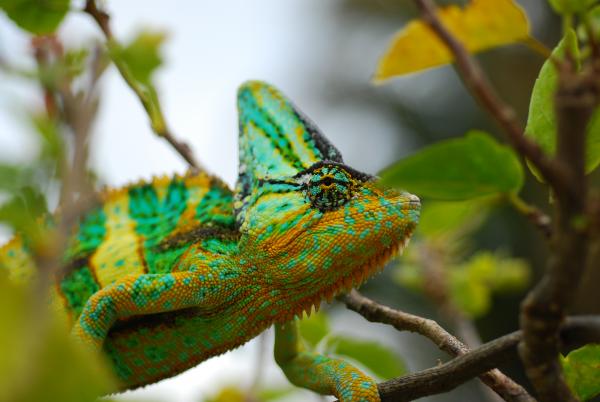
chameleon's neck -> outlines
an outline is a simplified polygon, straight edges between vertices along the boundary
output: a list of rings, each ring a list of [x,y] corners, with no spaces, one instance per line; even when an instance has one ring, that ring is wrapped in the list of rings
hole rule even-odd
[[[240,273],[240,286],[247,291],[242,292],[245,298],[242,302],[248,315],[262,326],[289,321],[296,316],[301,316],[302,312],[309,309],[313,305],[318,305],[322,299],[335,292],[337,293],[337,288],[324,293],[322,283],[313,283],[318,279],[313,276],[305,283],[296,283],[287,276],[288,270],[305,269],[306,267],[290,265],[290,261],[282,256],[277,257],[256,251],[252,253],[241,253],[231,256],[232,263],[235,264]],[[251,259],[247,255],[252,255]]]

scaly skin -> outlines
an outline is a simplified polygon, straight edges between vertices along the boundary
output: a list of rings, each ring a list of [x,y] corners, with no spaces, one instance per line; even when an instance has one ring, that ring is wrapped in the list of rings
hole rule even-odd
[[[375,187],[374,178],[344,165],[340,153],[275,89],[262,82],[247,82],[237,93],[240,119],[240,175],[234,193],[217,179],[203,173],[152,180],[105,193],[101,204],[84,216],[71,238],[65,257],[66,270],[53,288],[53,303],[72,323],[75,338],[95,349],[102,350],[112,362],[124,390],[139,387],[177,374],[213,356],[235,348],[276,323],[275,358],[292,383],[351,402],[379,400],[375,382],[348,363],[304,351],[298,340],[294,317],[345,290],[363,283],[405,245],[417,222],[420,202],[414,195]],[[5,266],[13,280],[27,281],[34,269],[24,241],[17,237],[0,251],[0,267]]]

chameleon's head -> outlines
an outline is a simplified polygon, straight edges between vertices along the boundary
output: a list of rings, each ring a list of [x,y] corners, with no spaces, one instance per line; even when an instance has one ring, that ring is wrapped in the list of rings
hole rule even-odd
[[[238,99],[240,118],[240,176],[236,189],[236,215],[242,238],[242,255],[254,255],[263,261],[249,261],[258,272],[286,294],[286,299],[295,303],[290,308],[290,314],[298,314],[296,307],[305,308],[359,284],[383,267],[390,258],[404,247],[417,224],[420,206],[419,200],[414,194],[376,187],[374,177],[357,171],[343,164],[340,154],[297,109],[275,89],[261,82],[249,82],[240,88]]]

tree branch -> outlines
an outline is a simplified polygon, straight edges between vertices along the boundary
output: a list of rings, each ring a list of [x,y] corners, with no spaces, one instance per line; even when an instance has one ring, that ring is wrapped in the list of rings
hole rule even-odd
[[[508,360],[515,351],[517,344],[521,341],[523,336],[522,331],[517,331],[496,339],[436,367],[414,373],[378,384],[382,402],[394,402],[408,401],[430,395],[446,392]],[[561,338],[573,347],[578,347],[587,343],[600,341],[600,316],[576,316],[567,318],[560,332]]]
[[[510,194],[508,198],[509,203],[519,212],[530,220],[530,222],[540,230],[547,239],[552,238],[552,223],[551,218],[538,208],[527,203],[516,194]]]
[[[421,12],[423,19],[450,50],[454,56],[458,70],[462,79],[473,95],[503,129],[509,142],[518,153],[528,159],[540,172],[547,182],[552,184],[554,188],[568,189],[569,178],[561,168],[549,158],[537,144],[524,136],[524,131],[516,117],[514,110],[500,99],[490,84],[480,65],[476,62],[464,46],[450,33],[437,16],[435,5],[432,0],[414,0]]]
[[[600,95],[597,67],[578,74],[571,59],[556,66],[559,70],[559,88],[555,102],[558,125],[556,158],[550,158],[533,142],[526,137],[512,109],[501,101],[490,85],[482,70],[466,49],[443,25],[438,17],[432,0],[415,0],[422,14],[423,18],[454,55],[458,69],[464,82],[473,94],[490,113],[504,130],[513,147],[536,167],[554,191],[556,202],[556,216],[552,240],[553,252],[543,279],[526,298],[521,307],[521,326],[524,332],[523,343],[520,348],[520,355],[526,367],[526,371],[542,401],[576,401],[563,378],[558,358],[558,331],[567,307],[572,301],[585,265],[588,249],[587,232],[581,227],[584,220],[587,185],[585,179],[585,136],[587,124]]]
[[[382,402],[396,402],[409,401],[430,395],[437,394],[449,391],[469,380],[481,375],[506,361],[510,360],[523,336],[522,331],[517,331],[498,338],[455,358],[450,361],[432,368],[400,377],[378,384],[380,395]],[[600,315],[567,317],[560,333],[562,343],[568,346],[567,350],[578,347],[588,343],[600,342]],[[427,324],[423,326],[421,320],[432,321],[394,310],[384,306],[380,306],[383,310],[378,308],[379,312],[373,316],[365,316],[369,321],[380,322],[400,327],[413,332],[418,332],[425,328],[424,333],[440,333],[434,326]]]
[[[558,126],[556,158],[569,173],[571,191],[555,191],[555,234],[551,241],[552,254],[543,278],[527,296],[522,304],[520,321],[524,334],[523,341],[519,349],[527,374],[542,401],[577,401],[564,379],[558,357],[559,353],[558,332],[567,309],[573,302],[586,265],[589,248],[589,219],[586,215],[587,183],[585,173],[585,153],[587,125],[600,97],[600,90],[595,72],[589,68],[578,74],[573,62],[558,64],[559,72],[559,87],[555,100]]]
[[[391,325],[402,331],[406,330],[418,333],[430,339],[442,350],[457,357],[439,366],[403,376],[378,384],[382,402],[401,401],[408,401],[426,396],[449,391],[471,379],[484,374],[511,358],[523,336],[522,330],[498,338],[470,351],[465,349],[464,345],[438,325],[435,321],[403,312],[378,304],[354,291],[341,297],[349,308],[364,316],[367,320]],[[600,341],[600,316],[580,316],[568,317],[561,329],[561,341],[569,350],[585,344]]]
[[[165,139],[188,164],[195,170],[203,170],[202,165],[197,161],[188,144],[176,138],[167,125],[166,120],[157,99],[152,100],[152,95],[135,80],[131,75],[124,64],[113,59],[115,65],[128,86],[132,89],[140,101],[145,110],[151,119],[151,126],[156,135]],[[98,9],[95,0],[87,0],[83,11],[90,15],[96,22],[100,28],[108,42],[117,43],[113,36],[110,26],[110,18],[109,14],[102,10]],[[152,120],[151,115],[157,113],[160,124],[156,124]]]
[[[363,296],[356,289],[341,297],[348,308],[360,314],[369,321],[388,324],[400,331],[408,331],[417,333],[426,337],[435,343],[438,348],[452,356],[461,356],[469,353],[469,348],[459,340],[448,332],[433,320],[400,311],[377,303]],[[490,366],[489,372],[482,372],[480,379],[504,399],[508,401],[533,401],[532,397],[520,386],[507,377],[498,370],[491,370],[494,366]]]

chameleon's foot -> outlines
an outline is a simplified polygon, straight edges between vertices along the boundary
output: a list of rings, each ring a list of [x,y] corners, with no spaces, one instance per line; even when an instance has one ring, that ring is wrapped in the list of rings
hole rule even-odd
[[[380,402],[379,393],[375,381],[347,362],[322,355],[305,351],[303,346],[298,337],[297,323],[293,321],[283,325],[276,325],[275,358],[289,380],[294,384],[322,394],[333,395],[343,402]]]
[[[331,359],[332,369],[336,374],[334,373],[336,393],[336,397],[342,402],[380,402],[380,398],[376,382],[371,378],[367,376],[351,365],[343,361]]]

